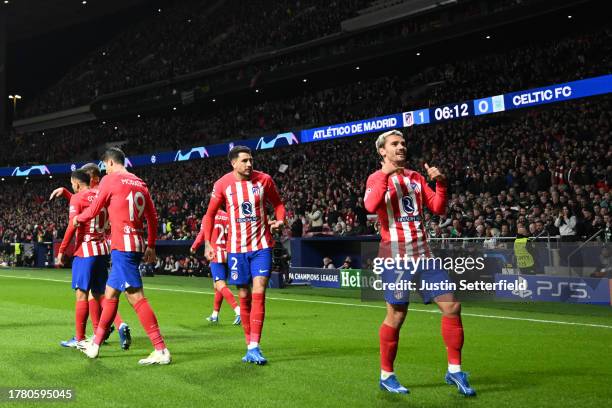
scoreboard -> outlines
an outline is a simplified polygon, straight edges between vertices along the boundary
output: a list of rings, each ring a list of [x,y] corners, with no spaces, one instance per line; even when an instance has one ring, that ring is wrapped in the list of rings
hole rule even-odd
[[[446,104],[441,106],[424,108],[346,123],[336,124],[321,127],[297,130],[290,130],[279,134],[267,135],[251,139],[205,146],[198,146],[177,151],[152,153],[144,155],[129,156],[126,160],[127,167],[134,167],[202,159],[226,155],[235,144],[246,145],[255,150],[271,149],[294,144],[314,142],[361,135],[404,127],[417,126],[467,118],[581,98],[612,93],[612,75],[602,76],[522,91],[496,95],[462,102]],[[68,174],[85,163],[62,163],[31,166],[0,168],[0,177],[25,177],[32,175]]]
[[[498,95],[457,103],[407,112],[402,113],[404,127],[420,125],[495,113],[545,104],[604,94],[612,92],[612,75],[604,76],[522,91]]]

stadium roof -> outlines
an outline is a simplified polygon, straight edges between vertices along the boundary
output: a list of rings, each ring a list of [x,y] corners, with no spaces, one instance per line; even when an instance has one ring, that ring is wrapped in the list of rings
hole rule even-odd
[[[38,36],[57,30],[62,29],[91,20],[117,13],[128,8],[144,4],[152,0],[110,0],[98,1],[94,0],[86,1],[83,5],[84,0],[9,0],[7,5],[4,0],[0,0],[0,8],[4,9],[6,13],[8,37],[9,42],[19,41]]]

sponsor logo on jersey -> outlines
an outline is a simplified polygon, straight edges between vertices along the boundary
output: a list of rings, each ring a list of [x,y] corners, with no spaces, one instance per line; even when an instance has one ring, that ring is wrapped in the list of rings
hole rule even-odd
[[[253,206],[251,202],[243,202],[241,205],[242,213],[247,217],[252,215],[253,213]]]
[[[413,199],[409,196],[405,196],[403,197],[402,198],[402,204],[403,208],[406,213],[413,213],[415,209]]]

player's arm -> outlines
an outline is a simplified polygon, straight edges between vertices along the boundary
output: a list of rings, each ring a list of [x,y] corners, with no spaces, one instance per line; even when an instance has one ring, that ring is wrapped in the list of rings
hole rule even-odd
[[[70,201],[72,197],[72,193],[67,189],[63,187],[60,187],[56,189],[51,193],[49,200],[62,196],[63,197]]]
[[[217,182],[213,189],[207,211],[202,221],[202,230],[204,231],[205,251],[205,256],[210,262],[214,257],[214,251],[210,243],[214,226],[214,219],[217,212],[221,207],[222,204],[225,199],[224,192],[219,182]]]
[[[155,262],[156,257],[155,248],[157,235],[158,221],[158,215],[154,204],[148,191],[147,191],[145,195],[145,209],[144,213],[147,224],[147,249],[145,250],[144,259],[144,263],[151,263]]]
[[[201,227],[199,232],[195,240],[190,249],[191,253],[195,253],[200,246],[204,243],[205,239],[205,232],[204,234],[205,226],[205,215],[202,219],[201,223]]]
[[[74,217],[81,211],[80,206],[77,202],[77,200],[73,199],[73,195],[70,200],[69,219],[68,225],[66,230],[62,241],[59,248],[56,263],[58,265],[63,266],[63,255],[65,251],[73,237],[76,230],[72,222]]]
[[[106,207],[110,198],[110,189],[107,181],[108,177],[104,177],[99,185],[99,189],[97,194],[90,206],[77,216],[73,218],[73,224],[78,227],[78,224],[86,222],[92,219],[99,214],[102,208]]]
[[[275,215],[275,221],[271,221],[269,224],[272,232],[279,229],[285,222],[285,218],[286,210],[284,205],[281,199],[276,185],[270,177],[268,180],[267,193],[267,199],[269,203],[273,206]]]
[[[428,177],[431,179],[436,181],[436,187],[435,191],[429,187],[425,178],[421,175],[422,180],[421,185],[423,186],[422,191],[424,201],[428,209],[437,215],[441,215],[445,214],[447,199],[447,183],[446,179],[436,167],[430,167],[425,163],[425,167],[428,172]]]
[[[380,206],[384,203],[384,198],[386,193],[389,174],[385,174],[384,172],[376,172],[369,176],[366,185],[366,191],[364,197],[364,205],[366,210],[370,213],[375,213]]]

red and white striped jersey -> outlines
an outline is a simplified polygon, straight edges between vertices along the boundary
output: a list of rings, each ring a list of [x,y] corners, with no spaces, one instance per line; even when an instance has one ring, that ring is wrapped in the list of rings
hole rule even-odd
[[[215,252],[215,258],[210,262],[222,263],[226,263],[227,259],[226,242],[229,219],[226,212],[222,210],[218,210],[215,216],[212,235],[210,243]],[[202,244],[205,240],[205,221],[206,217],[202,217],[201,228],[191,248],[195,252]]]
[[[387,175],[380,170],[370,175],[367,181],[364,202],[365,207],[369,212],[377,214],[381,227],[381,245],[389,248],[392,254],[402,254],[407,253],[416,256],[424,255],[431,256],[427,243],[427,236],[423,219],[423,207],[424,203],[434,214],[444,215],[447,200],[446,183],[437,182],[435,191],[430,188],[422,175],[415,171],[405,169],[398,173]]]
[[[76,216],[88,208],[95,198],[97,191],[92,189],[87,189],[73,195],[71,195],[69,207],[69,224],[60,247],[59,252],[64,253],[72,238],[76,234],[76,247],[74,255],[81,257],[87,257],[110,254],[110,250],[105,238],[105,231],[108,225],[108,217],[106,209],[102,209],[96,217],[81,225],[75,229],[72,225],[72,218]]]
[[[216,212],[224,202],[229,219],[229,224],[227,242],[227,252],[232,253],[244,253],[274,247],[274,242],[268,224],[268,219],[265,209],[266,203],[270,203],[274,207],[276,219],[284,221],[285,209],[282,203],[275,183],[268,174],[253,170],[249,180],[239,181],[232,172],[223,176],[215,183],[206,217]]]
[[[133,174],[126,171],[112,173],[105,176],[100,183],[98,193],[94,201],[84,212],[77,216],[78,223],[86,222],[96,216],[106,207],[111,227],[111,250],[117,250],[125,252],[144,252],[145,248],[144,233],[144,219],[147,223],[148,240],[147,245],[154,248],[157,231],[157,213],[145,182]]]

